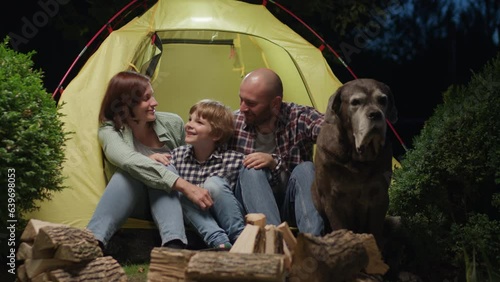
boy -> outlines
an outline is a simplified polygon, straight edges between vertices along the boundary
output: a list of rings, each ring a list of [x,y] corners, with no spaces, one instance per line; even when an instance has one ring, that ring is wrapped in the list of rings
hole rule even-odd
[[[245,225],[242,207],[234,196],[233,191],[236,185],[238,173],[241,168],[244,155],[235,151],[226,149],[226,143],[234,133],[234,116],[232,111],[222,103],[212,100],[204,99],[192,106],[189,112],[189,120],[185,126],[186,135],[185,140],[187,145],[178,147],[171,151],[171,158],[170,162],[176,169],[179,176],[193,184],[208,189],[215,204],[207,211],[202,210],[185,197],[180,196],[185,218],[198,232],[209,247],[220,248],[230,248],[239,236]]]

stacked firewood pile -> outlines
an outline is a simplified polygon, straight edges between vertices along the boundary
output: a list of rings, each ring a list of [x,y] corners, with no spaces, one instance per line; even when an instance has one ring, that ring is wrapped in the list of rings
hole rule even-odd
[[[246,218],[247,225],[229,252],[177,250],[166,248],[154,248],[151,253],[151,260],[148,275],[148,281],[154,282],[159,281],[179,282],[184,281],[290,281],[298,282],[347,281],[382,281],[381,276],[388,271],[388,267],[383,261],[373,236],[368,234],[356,234],[347,230],[339,230],[322,237],[316,237],[309,234],[299,234],[296,239],[287,224],[283,223],[278,226],[266,225],[265,215],[259,214],[249,214]]]
[[[70,227],[65,225],[57,224],[31,219],[28,223],[20,238],[21,243],[17,252],[17,259],[21,264],[17,270],[17,279],[22,282],[27,281],[128,281],[124,271],[115,259],[109,256],[103,258],[103,253],[92,233],[86,230]]]

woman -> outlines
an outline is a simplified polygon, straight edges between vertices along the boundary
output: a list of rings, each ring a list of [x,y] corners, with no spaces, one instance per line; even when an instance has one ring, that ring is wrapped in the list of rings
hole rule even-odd
[[[170,150],[184,144],[185,133],[183,120],[177,115],[170,113],[156,113],[155,109],[158,104],[153,95],[153,90],[148,77],[134,72],[125,71],[117,74],[110,80],[102,102],[99,116],[100,126],[98,133],[99,140],[105,156],[105,173],[109,182],[87,227],[95,236],[103,249],[113,234],[121,227],[128,217],[149,218],[149,213],[159,230],[163,246],[174,248],[184,248],[187,243],[181,206],[179,198],[179,192],[204,211],[208,209],[214,204],[207,190],[189,183],[171,171],[174,170],[162,164],[168,159]]]

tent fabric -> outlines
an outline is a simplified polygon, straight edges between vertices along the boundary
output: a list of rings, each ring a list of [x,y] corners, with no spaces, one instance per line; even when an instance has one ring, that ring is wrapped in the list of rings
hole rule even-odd
[[[118,72],[132,68],[142,71],[147,69],[155,55],[160,55],[152,83],[159,105],[157,110],[174,112],[187,119],[189,107],[201,98],[210,98],[219,100],[235,110],[239,106],[238,88],[243,76],[254,69],[261,67],[271,68],[282,77],[284,88],[284,100],[315,107],[324,113],[329,97],[341,84],[329,67],[320,50],[275,18],[264,6],[229,0],[160,0],[145,13],[109,35],[68,85],[60,99],[59,103],[65,130],[72,133],[66,144],[66,160],[63,166],[64,184],[67,188],[53,194],[52,200],[39,203],[41,209],[25,216],[82,228],[86,226],[106,186],[103,170],[103,155],[97,139],[99,107],[109,79]],[[130,219],[124,227],[151,227],[152,223]],[[158,36],[162,42],[161,49],[151,43],[153,36]]]

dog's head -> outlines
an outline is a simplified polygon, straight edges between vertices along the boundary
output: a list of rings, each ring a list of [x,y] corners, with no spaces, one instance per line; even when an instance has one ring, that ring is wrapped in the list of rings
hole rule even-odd
[[[372,79],[358,79],[347,82],[342,86],[330,97],[327,110],[325,116],[325,120],[330,123],[339,122],[348,135],[348,139],[354,142],[353,159],[359,161],[367,161],[374,160],[385,143],[387,125],[386,120],[392,123],[397,122],[397,112],[391,90],[386,84]]]

